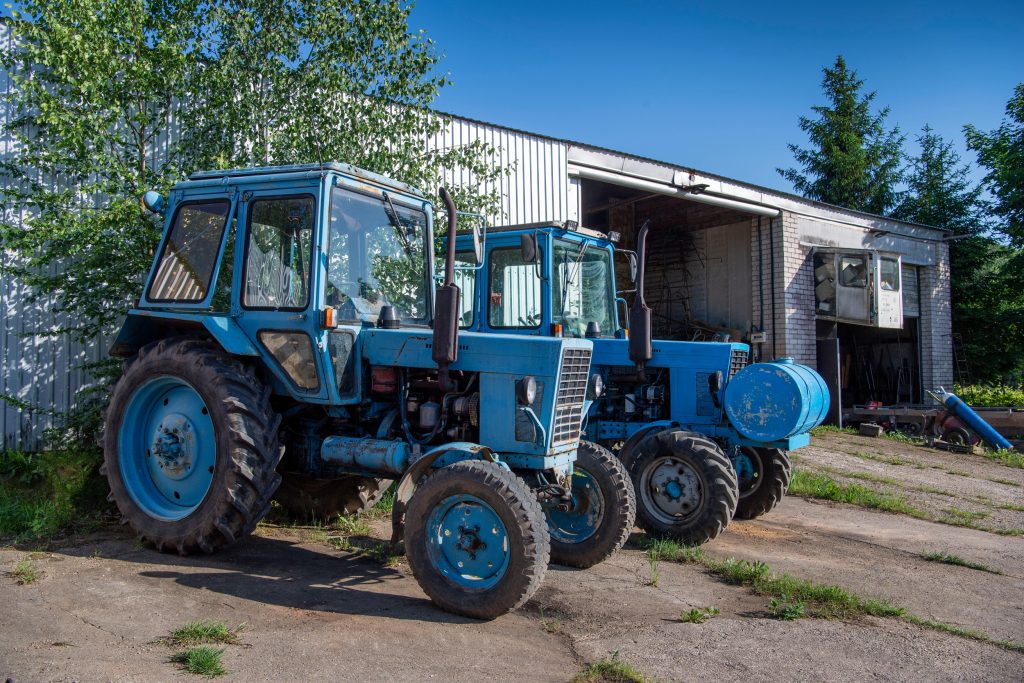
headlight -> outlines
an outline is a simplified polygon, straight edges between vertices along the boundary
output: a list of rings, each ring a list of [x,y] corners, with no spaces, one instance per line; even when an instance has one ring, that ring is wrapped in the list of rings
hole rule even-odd
[[[602,396],[605,388],[602,376],[597,373],[592,373],[588,381],[587,392],[587,398],[590,400],[596,400]]]
[[[536,379],[532,376],[525,376],[516,383],[516,397],[517,403],[521,406],[529,406],[533,404],[536,398],[537,388],[537,384]]]

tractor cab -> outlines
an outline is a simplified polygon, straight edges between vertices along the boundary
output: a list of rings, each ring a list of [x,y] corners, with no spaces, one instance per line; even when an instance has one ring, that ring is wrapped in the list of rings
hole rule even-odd
[[[616,290],[615,265],[617,253],[632,256],[632,252],[616,251],[612,242],[602,233],[559,223],[540,223],[528,225],[494,228],[487,230],[483,264],[480,268],[461,266],[459,280],[465,294],[460,319],[463,328],[481,331],[574,338],[624,338],[626,325],[619,321],[628,317],[623,300]],[[457,255],[461,265],[473,262],[471,235],[459,234]]]

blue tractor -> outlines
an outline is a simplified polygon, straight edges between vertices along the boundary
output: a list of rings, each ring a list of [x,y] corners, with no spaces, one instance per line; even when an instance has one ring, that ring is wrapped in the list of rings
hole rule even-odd
[[[104,468],[116,506],[145,542],[161,551],[211,553],[251,533],[276,497],[292,511],[322,516],[365,510],[396,480],[392,541],[403,540],[411,568],[426,594],[445,610],[472,617],[493,618],[525,603],[539,586],[550,560],[582,568],[603,560],[623,544],[634,523],[635,503],[627,473],[616,459],[581,458],[578,451],[583,415],[600,379],[589,372],[593,345],[589,340],[459,332],[460,291],[454,282],[454,240],[446,253],[443,284],[434,290],[434,206],[416,189],[341,163],[198,172],[163,196],[151,191],[142,199],[146,210],[164,216],[164,231],[141,297],[128,314],[110,352],[127,360],[106,413]],[[454,234],[458,211],[443,189],[449,235]],[[479,228],[469,245],[482,259]]]
[[[614,450],[630,472],[637,499],[637,520],[646,531],[690,544],[704,543],[720,534],[734,516],[749,519],[766,513],[778,503],[788,489],[791,467],[787,452],[809,443],[809,430],[825,419],[829,399],[824,381],[815,371],[785,358],[766,363],[748,364],[749,346],[739,343],[652,341],[651,311],[644,301],[645,246],[648,224],[639,230],[637,252],[625,252],[635,284],[635,298],[629,310],[616,288],[614,244],[605,234],[571,224],[543,223],[491,229],[487,234],[483,267],[476,268],[465,234],[458,237],[457,257],[463,264],[460,283],[466,292],[460,322],[464,329],[479,332],[568,339],[590,339],[594,345],[593,366],[602,379],[603,393],[590,406],[581,450]]]

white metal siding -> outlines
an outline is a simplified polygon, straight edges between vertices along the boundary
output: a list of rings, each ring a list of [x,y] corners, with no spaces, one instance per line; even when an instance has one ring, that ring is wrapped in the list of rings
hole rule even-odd
[[[567,146],[561,142],[540,138],[498,127],[460,119],[452,119],[446,129],[427,143],[429,148],[459,147],[480,140],[498,150],[493,160],[499,168],[512,168],[512,173],[501,177],[497,184],[489,182],[481,184],[466,171],[445,173],[445,181],[462,186],[479,186],[482,191],[497,191],[501,198],[502,215],[489,217],[492,224],[511,224],[563,220],[570,217],[567,172]]]

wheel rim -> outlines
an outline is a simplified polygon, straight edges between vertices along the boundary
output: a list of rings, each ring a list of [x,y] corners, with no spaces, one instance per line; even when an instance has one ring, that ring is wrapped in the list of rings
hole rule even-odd
[[[570,510],[559,510],[555,501],[547,501],[545,507],[550,537],[554,540],[562,543],[575,544],[585,541],[596,533],[604,517],[605,503],[604,497],[596,480],[586,471],[577,467],[574,471],[572,479],[571,504]]]
[[[460,494],[446,498],[433,508],[427,520],[427,540],[428,552],[431,562],[438,571],[450,581],[463,588],[485,590],[494,587],[505,574],[510,560],[510,547],[507,529],[498,514],[486,502],[472,495]]]
[[[199,507],[210,489],[214,476],[216,460],[215,430],[207,406],[196,390],[185,381],[174,377],[158,377],[140,386],[129,400],[118,434],[119,466],[122,480],[129,495],[138,507],[149,516],[163,521],[175,521],[186,517]]]
[[[733,465],[737,475],[740,499],[748,496],[755,492],[760,486],[763,479],[762,474],[764,468],[760,455],[756,450],[743,448],[739,451],[733,461]]]
[[[702,505],[703,497],[703,484],[698,472],[687,461],[674,456],[665,456],[654,460],[646,466],[641,474],[640,489],[641,496],[647,510],[657,519],[666,525],[676,525],[689,519],[698,513]]]

